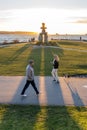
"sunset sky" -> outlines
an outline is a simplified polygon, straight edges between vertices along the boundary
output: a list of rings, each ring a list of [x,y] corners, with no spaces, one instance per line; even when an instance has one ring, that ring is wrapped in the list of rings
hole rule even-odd
[[[55,33],[64,34],[87,34],[87,0],[42,0],[44,1],[40,0],[0,0],[0,31],[29,31],[40,32],[40,27],[42,22],[45,22],[47,27],[47,31],[51,34]]]

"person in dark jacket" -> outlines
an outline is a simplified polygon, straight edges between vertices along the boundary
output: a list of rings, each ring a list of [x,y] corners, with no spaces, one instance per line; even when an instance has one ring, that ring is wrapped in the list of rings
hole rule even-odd
[[[58,55],[54,55],[53,66],[52,72],[51,72],[53,77],[53,81],[57,81],[55,82],[59,83],[58,73],[59,63],[59,59]]]

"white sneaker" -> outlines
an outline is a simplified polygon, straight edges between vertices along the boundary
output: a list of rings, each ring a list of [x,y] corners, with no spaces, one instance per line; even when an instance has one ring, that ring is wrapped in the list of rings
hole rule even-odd
[[[24,94],[20,96],[25,97],[28,95]]]

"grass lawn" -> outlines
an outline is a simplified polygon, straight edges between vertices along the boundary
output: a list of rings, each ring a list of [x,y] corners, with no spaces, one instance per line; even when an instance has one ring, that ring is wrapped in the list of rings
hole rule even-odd
[[[87,130],[87,108],[81,107],[48,107],[30,106],[24,106],[4,105],[0,105],[0,130]]]
[[[18,44],[14,46],[4,47],[6,48],[0,48],[0,75],[25,75],[25,69],[29,59],[31,59],[31,58],[35,60],[35,75],[43,75],[48,76],[46,75],[51,75],[50,71],[51,73],[52,66],[50,63],[53,59],[53,54],[55,54],[55,53],[59,55],[60,59],[59,75],[62,76],[63,74],[67,74],[67,73],[71,75],[76,74],[87,74],[87,52],[80,52],[76,50],[66,50],[62,48],[72,48],[82,50],[87,50],[87,43],[80,42],[58,41],[57,46],[61,48],[33,48],[33,46],[28,44]]]
[[[70,48],[82,50],[87,50],[87,42],[79,41],[70,41],[65,40],[61,41],[58,41],[59,46],[67,48]]]

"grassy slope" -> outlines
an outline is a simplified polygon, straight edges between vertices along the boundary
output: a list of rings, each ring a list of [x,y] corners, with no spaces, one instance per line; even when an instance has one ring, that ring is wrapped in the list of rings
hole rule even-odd
[[[14,105],[8,106],[2,106],[1,104],[0,109],[0,130],[87,130],[87,108],[73,107],[48,107],[30,106],[12,106]]]
[[[68,48],[73,48],[78,49],[87,50],[87,45],[86,43],[76,42],[68,42],[60,41],[59,40],[58,45],[60,48],[61,49],[47,48],[34,48],[31,46],[27,44],[24,44],[12,46],[4,48],[0,48],[0,75],[25,75],[25,68],[27,64],[29,59],[31,59],[31,58],[35,60],[35,74],[38,75],[50,75],[51,70],[52,68],[52,64],[51,66],[50,61],[52,61],[53,57],[53,54],[58,54],[60,58],[60,63],[59,74],[60,76],[64,74],[68,73],[72,75],[73,74],[87,74],[87,52],[80,52],[73,50],[74,51],[68,50],[64,50],[63,47]]]
[[[68,51],[70,50],[63,50],[64,54],[63,52],[64,55],[61,56],[61,65],[60,69],[66,73],[68,73],[72,75],[73,74],[87,74],[87,52],[79,52],[81,51],[72,50]],[[79,50],[85,50],[87,51],[87,42],[80,42],[66,41],[59,41],[58,44],[61,48],[61,49],[64,48],[71,48]],[[65,68],[64,66],[65,63]]]
[[[69,48],[73,48],[81,50],[87,50],[87,42],[84,42],[80,41],[82,42],[78,41],[58,41],[59,45],[62,47]]]

